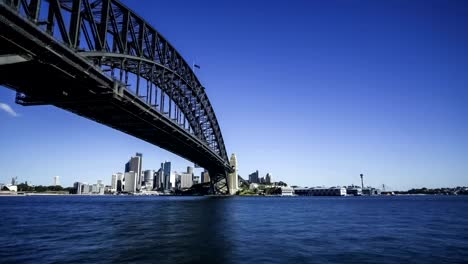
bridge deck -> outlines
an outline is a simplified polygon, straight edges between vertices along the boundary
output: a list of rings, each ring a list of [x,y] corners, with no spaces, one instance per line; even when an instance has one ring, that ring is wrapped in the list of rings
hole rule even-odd
[[[50,104],[114,128],[163,148],[196,163],[205,168],[209,169],[211,175],[222,175],[231,170],[229,163],[221,158],[203,142],[161,113],[150,106],[107,76],[98,68],[69,48],[57,42],[50,36],[36,28],[34,24],[18,16],[0,4],[1,11],[0,24],[0,56],[11,55],[19,55],[26,61],[10,64],[0,65],[0,84],[7,86],[21,93],[17,98],[17,102],[24,105],[31,105]]]

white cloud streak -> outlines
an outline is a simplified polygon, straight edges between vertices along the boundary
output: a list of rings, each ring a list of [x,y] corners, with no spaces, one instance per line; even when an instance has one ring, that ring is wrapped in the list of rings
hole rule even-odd
[[[10,107],[10,106],[4,103],[0,103],[0,110],[2,110],[9,114],[10,115],[14,117],[20,116]]]

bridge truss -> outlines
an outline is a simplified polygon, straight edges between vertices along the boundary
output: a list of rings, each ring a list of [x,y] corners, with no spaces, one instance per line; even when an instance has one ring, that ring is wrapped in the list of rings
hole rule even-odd
[[[208,169],[216,192],[228,192],[226,174],[233,170],[230,166],[219,124],[205,90],[189,65],[172,45],[146,21],[117,0],[0,0],[1,17],[0,22],[0,38],[2,62],[0,70],[6,74],[0,78],[0,83],[17,91],[17,103],[24,105],[51,104],[113,127],[171,151]],[[17,76],[18,72],[27,70],[36,83],[51,86],[43,89],[32,88],[35,84]],[[48,75],[38,66],[45,66],[54,72],[54,76],[48,76],[49,84],[42,75]],[[153,127],[145,130],[144,126]]]

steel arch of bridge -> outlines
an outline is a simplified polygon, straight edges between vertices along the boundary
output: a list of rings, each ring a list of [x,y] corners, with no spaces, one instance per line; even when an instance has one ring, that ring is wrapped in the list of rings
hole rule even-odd
[[[220,128],[215,114],[204,88],[189,65],[178,52],[165,38],[143,19],[117,0],[0,0],[0,2],[9,6],[49,35],[87,60],[127,90],[131,92],[152,108],[160,112],[170,120],[197,138],[207,146],[228,165],[229,161]],[[26,104],[28,98],[19,94],[18,99]]]

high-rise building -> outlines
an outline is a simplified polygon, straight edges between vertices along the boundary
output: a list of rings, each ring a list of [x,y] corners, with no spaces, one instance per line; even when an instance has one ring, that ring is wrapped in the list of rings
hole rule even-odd
[[[194,168],[190,166],[187,167],[187,172],[188,174],[192,174],[193,175]]]
[[[179,180],[180,180],[180,189],[186,189],[192,187],[193,183],[193,174],[189,173],[182,173],[177,175]]]
[[[132,171],[136,173],[137,184],[136,187],[139,190],[141,186],[141,181],[142,175],[141,170],[142,172],[142,154],[140,153],[136,153],[136,156],[130,158],[129,162],[126,163],[125,168],[125,172],[130,172]]]
[[[265,183],[267,184],[271,184],[272,180],[271,178],[271,174],[270,173],[266,173],[268,174],[265,176]]]
[[[142,165],[143,155],[144,154],[136,152],[136,157],[139,157],[139,166],[138,177],[137,188],[138,190],[142,188],[141,187],[143,179],[143,175],[142,171],[143,169]]]
[[[124,174],[120,173],[117,173],[116,190],[118,192],[122,192],[124,188]]]
[[[125,184],[123,190],[126,192],[133,193],[137,191],[136,186],[137,188],[137,178],[138,176],[136,172],[130,171],[131,172],[127,172],[124,174],[124,178]]]
[[[90,186],[91,188],[91,186],[86,183],[82,183],[81,188],[81,193],[79,194],[90,194],[91,192]]]
[[[231,156],[230,160],[230,164],[234,171],[228,175],[228,183],[230,194],[233,195],[238,191],[238,176],[237,159],[235,154],[233,153]]]
[[[259,174],[258,169],[257,171],[250,174],[249,175],[249,182],[252,183],[259,183]]]
[[[112,174],[111,181],[111,187],[110,191],[112,192],[116,192],[117,190],[117,174]]]
[[[150,170],[145,170],[144,173],[144,180],[142,185],[144,185],[147,190],[153,188],[153,185],[154,171]]]
[[[201,182],[204,183],[210,182],[210,178],[209,173],[207,170],[204,170],[201,174]]]
[[[158,189],[163,188],[163,171],[161,167],[159,170],[154,172],[153,189]]]
[[[54,186],[60,186],[60,181],[59,176],[54,176]]]
[[[171,173],[171,162],[165,161],[167,162],[161,163],[161,168],[163,175],[163,186],[164,190],[170,190],[172,186],[171,183],[171,182],[175,184],[175,178],[175,174]],[[172,179],[173,177],[174,179]]]
[[[80,195],[81,195],[83,190],[82,191],[83,187],[83,183],[79,182],[75,182],[74,185],[74,193]]]
[[[193,184],[196,185],[194,184],[199,184],[200,182],[200,176],[197,176],[193,175]]]

